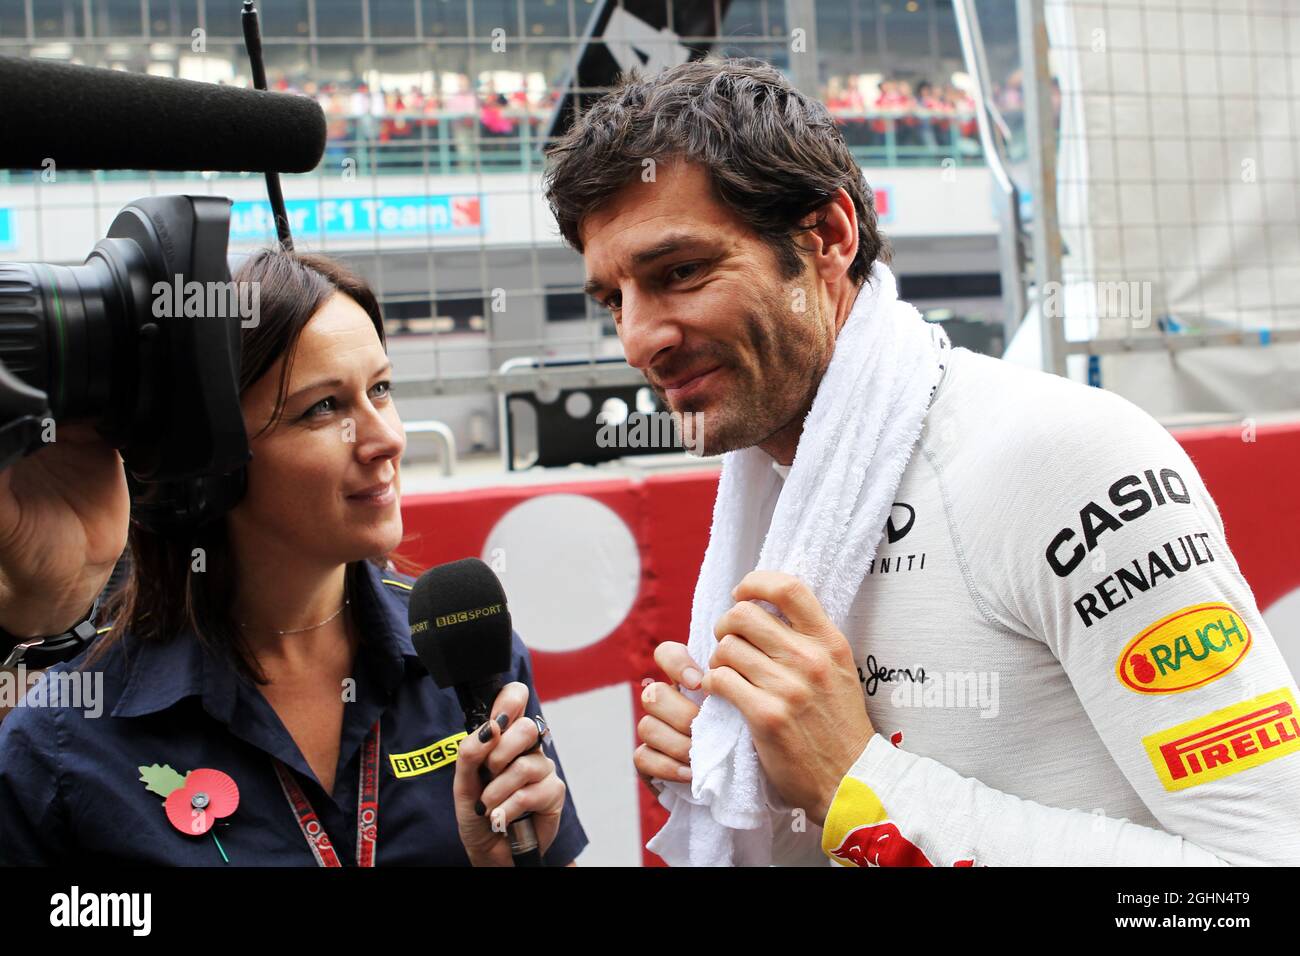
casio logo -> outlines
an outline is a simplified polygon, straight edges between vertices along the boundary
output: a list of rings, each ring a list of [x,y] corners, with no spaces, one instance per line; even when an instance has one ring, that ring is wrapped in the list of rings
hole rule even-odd
[[[1047,562],[1057,576],[1066,577],[1076,569],[1087,554],[1095,550],[1099,538],[1104,532],[1120,530],[1124,524],[1144,515],[1154,508],[1171,503],[1188,504],[1191,500],[1184,481],[1173,469],[1164,468],[1156,475],[1150,468],[1139,475],[1126,475],[1112,484],[1108,490],[1109,503],[1119,509],[1113,512],[1103,505],[1090,501],[1080,510],[1078,525],[1062,528],[1052,539],[1046,551]],[[1076,526],[1082,534],[1082,542],[1075,540],[1079,537]]]

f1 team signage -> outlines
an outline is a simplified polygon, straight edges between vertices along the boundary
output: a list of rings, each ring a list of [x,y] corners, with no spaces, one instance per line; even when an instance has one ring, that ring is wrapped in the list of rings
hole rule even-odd
[[[285,201],[291,231],[296,237],[336,239],[384,237],[404,238],[437,235],[476,235],[482,232],[481,202],[479,194],[444,194],[385,197],[349,197]],[[269,202],[260,201],[234,201],[231,211],[230,239],[232,243],[259,243],[273,240],[276,233]],[[3,218],[0,218],[0,244],[3,240]]]
[[[874,204],[877,217],[877,223],[882,226],[892,224],[894,218],[893,189],[887,185],[873,185]]]
[[[11,250],[17,247],[17,238],[15,232],[13,209],[0,207],[0,250]]]

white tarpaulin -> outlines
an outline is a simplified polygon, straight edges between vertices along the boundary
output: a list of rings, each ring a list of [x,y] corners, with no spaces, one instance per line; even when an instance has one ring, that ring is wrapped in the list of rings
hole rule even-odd
[[[1058,209],[1065,251],[1062,263],[1063,289],[1048,291],[1046,307],[1064,313],[1066,339],[1132,340],[1220,331],[1241,332],[1245,345],[1102,355],[1101,384],[1130,398],[1158,416],[1193,413],[1244,414],[1300,407],[1300,344],[1273,342],[1275,332],[1300,326],[1300,3],[1272,0],[1193,2],[1114,0],[1046,0],[1052,68],[1060,87],[1061,116],[1058,155]],[[1030,318],[1008,356],[1037,355],[1037,321]],[[1082,377],[1083,358],[1071,361],[1071,375]]]

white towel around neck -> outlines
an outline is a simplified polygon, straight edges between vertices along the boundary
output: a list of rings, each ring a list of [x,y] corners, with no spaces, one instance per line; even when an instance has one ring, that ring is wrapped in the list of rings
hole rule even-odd
[[[836,339],[833,355],[806,419],[794,460],[783,487],[768,454],[755,446],[725,454],[708,545],[694,594],[688,649],[703,669],[717,646],[714,624],[734,603],[730,591],[751,569],[780,570],[806,581],[837,628],[843,628],[846,615],[875,553],[894,497],[941,376],[948,339],[939,325],[925,322],[914,307],[898,299],[895,278],[887,266],[876,261]],[[739,711],[722,697],[709,696],[692,724],[691,783],[668,782],[659,798],[671,818],[646,846],[673,866],[769,865],[772,861],[771,807],[782,804],[765,779],[748,729]],[[757,527],[755,519],[764,501],[779,493],[769,529]]]

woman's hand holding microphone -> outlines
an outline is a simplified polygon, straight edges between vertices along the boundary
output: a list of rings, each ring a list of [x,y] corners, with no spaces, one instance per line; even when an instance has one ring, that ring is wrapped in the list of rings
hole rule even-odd
[[[541,853],[545,853],[557,834],[565,801],[566,785],[557,774],[555,764],[539,745],[538,724],[524,716],[530,696],[526,684],[513,682],[503,687],[493,704],[490,720],[460,741],[453,786],[457,820],[462,842],[473,866],[507,866],[512,864],[507,825],[530,810]],[[492,779],[485,787],[480,781],[479,767],[486,766]]]

